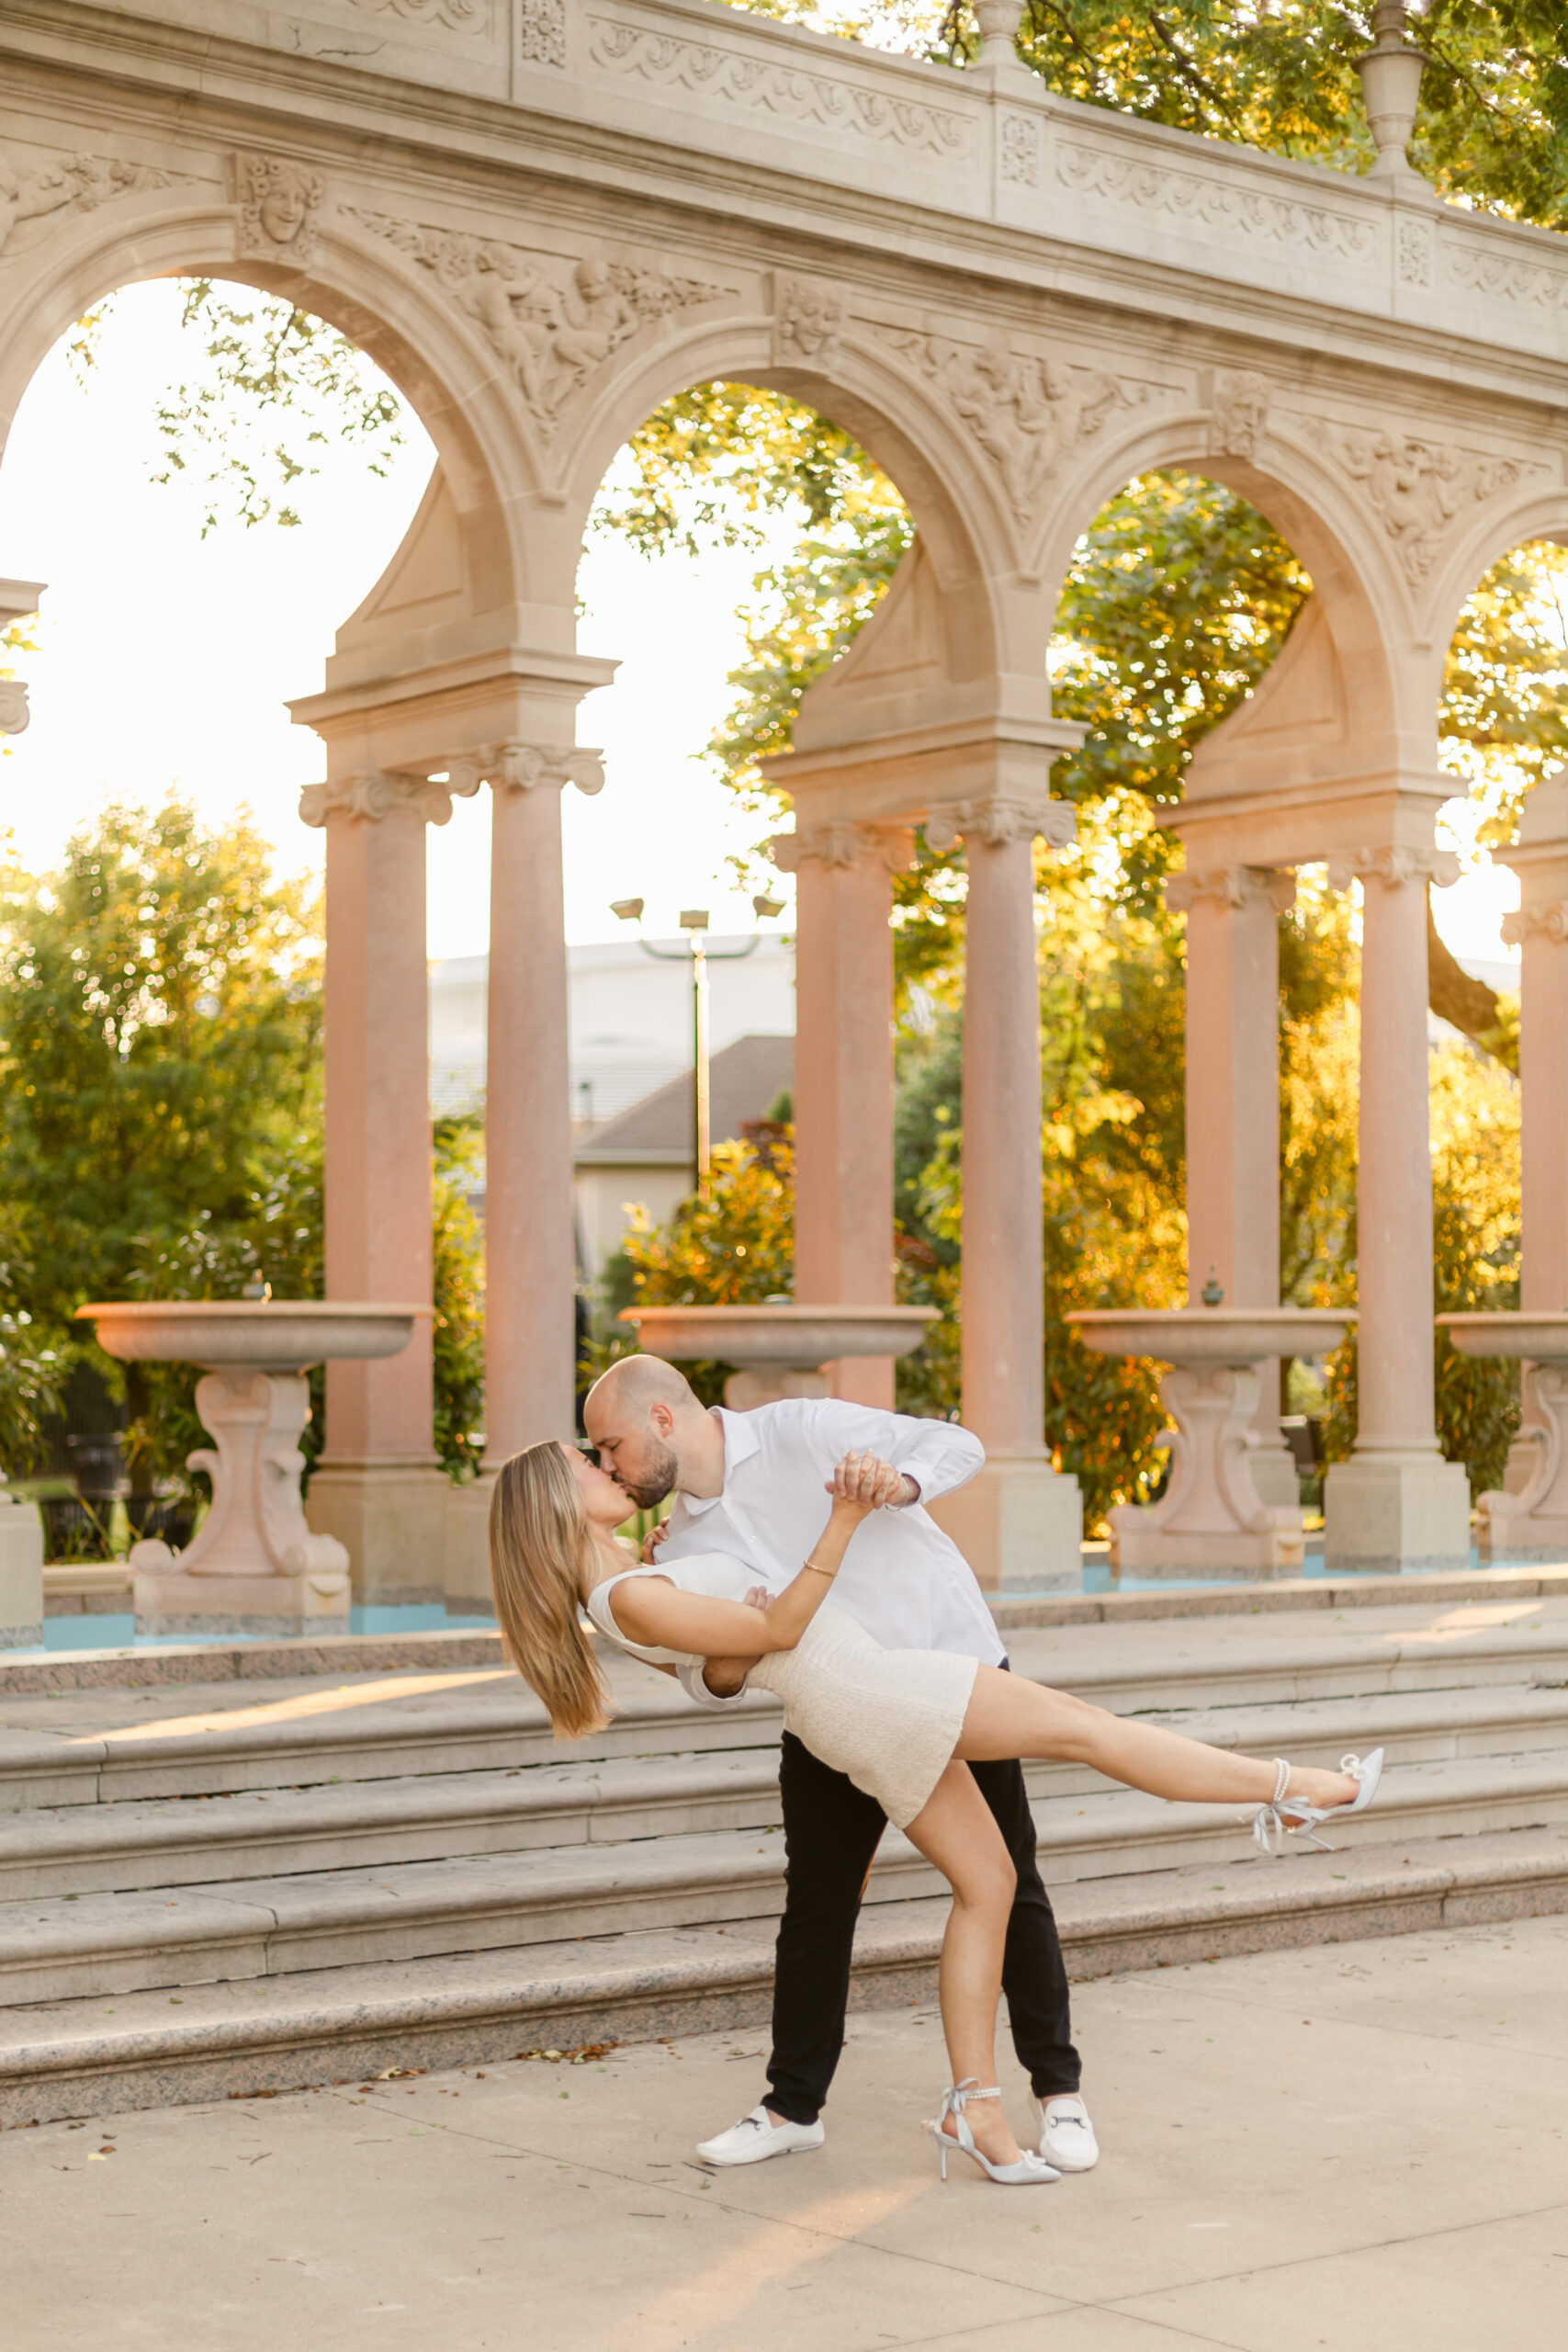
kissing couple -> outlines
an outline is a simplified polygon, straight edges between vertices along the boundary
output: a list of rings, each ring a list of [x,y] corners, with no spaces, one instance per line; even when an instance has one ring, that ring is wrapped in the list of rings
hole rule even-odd
[[[771,1690],[784,1704],[780,1781],[787,1864],[786,1903],[778,1935],[768,2092],[751,2113],[697,2149],[709,2165],[743,2165],[822,2146],[821,2112],[843,2043],[855,1917],[878,1841],[890,1820],[948,1882],[953,1897],[941,1952],[939,2001],[952,2077],[932,2122],[943,2176],[956,2149],[1000,2185],[1038,2185],[1093,2167],[1099,2151],[1082,2096],[1063,1953],[1043,1885],[1020,1758],[1069,1760],[1166,1800],[1258,1807],[1259,1840],[1371,1803],[1382,1751],[1335,1772],[1243,1758],[1010,1675],[998,1633],[969,1566],[922,1506],[971,1479],[986,1458],[978,1440],[958,1426],[829,1400],[787,1399],[743,1413],[703,1408],[679,1370],[639,1354],[617,1361],[588,1393],[583,1423],[598,1459],[554,1440],[532,1445],[502,1464],[491,1498],[489,1554],[497,1612],[512,1657],[567,1740],[608,1722],[608,1692],[588,1623],[626,1653],[675,1676],[699,1706],[734,1707],[748,1688]],[[1013,2041],[1039,2106],[1032,2146],[1020,2147],[1000,2101],[994,2052],[999,1996],[1006,1990]],[[641,1558],[615,1534],[635,1507],[651,1508],[675,1493],[675,1508]]]

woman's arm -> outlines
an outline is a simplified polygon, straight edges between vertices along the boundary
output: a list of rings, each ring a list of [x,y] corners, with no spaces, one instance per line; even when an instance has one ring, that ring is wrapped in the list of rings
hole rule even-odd
[[[616,1624],[628,1638],[646,1646],[663,1646],[716,1659],[752,1659],[795,1645],[824,1598],[854,1532],[886,1489],[889,1467],[874,1455],[849,1454],[835,1469],[829,1519],[806,1566],[784,1589],[763,1608],[683,1592],[653,1572],[618,1584],[608,1601]]]

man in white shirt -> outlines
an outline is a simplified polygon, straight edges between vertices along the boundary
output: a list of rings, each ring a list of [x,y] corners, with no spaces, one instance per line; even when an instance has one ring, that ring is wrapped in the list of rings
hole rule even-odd
[[[583,1426],[604,1463],[643,1509],[678,1494],[660,1546],[671,1560],[716,1551],[742,1560],[773,1593],[792,1580],[822,1530],[825,1490],[835,1464],[849,1450],[875,1453],[903,1475],[902,1497],[861,1525],[836,1580],[833,1599],[885,1647],[936,1649],[1006,1667],[1005,1649],[970,1568],[920,1505],[972,1478],[986,1458],[978,1440],[963,1428],[829,1400],[786,1400],[741,1414],[704,1408],[674,1366],[637,1355],[614,1364],[587,1396]],[[768,2096],[749,2117],[698,2149],[712,2164],[746,2164],[823,2144],[819,2114],[842,2048],[856,1915],[886,1817],[875,1801],[785,1733],[780,1773],[788,1870],[786,1901],[778,1938]],[[1081,2065],[1070,2037],[1069,1992],[1054,1917],[1038,1871],[1035,1832],[1019,1762],[970,1764],[1018,1869],[1018,1890],[1005,1949],[1003,1978],[1015,2046],[1042,2106],[1041,2152],[1061,2170],[1089,2170],[1099,2154],[1078,2090]],[[710,1709],[738,1705],[742,1667],[712,1660],[680,1676],[693,1701]]]

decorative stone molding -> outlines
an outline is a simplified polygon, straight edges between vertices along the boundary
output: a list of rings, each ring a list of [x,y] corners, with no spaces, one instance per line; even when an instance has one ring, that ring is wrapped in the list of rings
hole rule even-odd
[[[773,277],[773,362],[778,368],[799,364],[819,373],[831,374],[838,364],[841,337],[848,325],[847,305],[840,290],[822,281],[776,271]]]
[[[24,246],[28,225],[62,211],[89,211],[119,197],[170,185],[170,175],[153,167],[82,153],[62,156],[51,164],[30,169],[14,163],[0,150],[0,257]]]
[[[936,807],[928,811],[921,829],[928,847],[939,856],[954,848],[960,841],[975,837],[996,848],[1042,836],[1052,848],[1068,845],[1076,837],[1076,810],[1073,804],[1046,798],[1026,801],[998,795]]]
[[[1018,354],[988,345],[960,345],[937,335],[883,326],[878,334],[940,390],[997,470],[1010,503],[1020,516],[1030,515],[1072,446],[1095,437],[1111,410],[1146,398],[1146,386],[1129,388],[1103,371],[1064,365],[1048,356]]]
[[[566,285],[555,284],[537,259],[507,243],[350,209],[347,216],[371,233],[389,242],[433,277],[479,328],[507,368],[530,413],[547,433],[554,430],[567,403],[622,345],[645,327],[685,307],[724,299],[726,288],[590,256],[578,261]]]
[[[0,679],[0,735],[17,735],[26,730],[30,721],[27,683],[17,679]]]
[[[1395,545],[1404,570],[1414,585],[1426,581],[1445,534],[1464,505],[1484,501],[1520,481],[1528,469],[1517,460],[1466,453],[1455,445],[1420,439],[1399,431],[1372,433],[1346,428],[1337,435],[1337,449],[1350,478],[1364,483],[1370,503]]]
[[[1558,945],[1568,942],[1568,899],[1547,904],[1519,909],[1504,916],[1500,927],[1502,939],[1506,944],[1522,946],[1531,936],[1546,937]]]
[[[237,247],[239,254],[306,266],[314,259],[318,216],[326,187],[322,176],[289,158],[241,153],[235,160],[237,195],[241,205],[241,223]]]
[[[891,873],[909,871],[916,860],[911,829],[834,820],[772,836],[767,845],[774,865],[782,873],[797,874],[803,862],[809,861],[845,870],[868,858],[883,863]]]
[[[1375,231],[1366,217],[1236,185],[1235,178],[1134,162],[1131,156],[1067,141],[1057,150],[1056,176],[1062,185],[1073,190],[1253,239],[1264,240],[1313,255],[1343,260],[1370,260],[1375,252]]]
[[[567,63],[565,0],[517,0],[518,55],[523,62],[564,71]]]
[[[332,814],[344,814],[352,820],[380,821],[392,813],[412,813],[426,822],[443,825],[451,820],[453,797],[469,797],[479,789],[479,775],[438,782],[417,773],[371,771],[306,786],[301,790],[299,811],[301,821],[314,829],[324,827]]]
[[[1167,906],[1172,912],[1187,912],[1201,899],[1209,899],[1237,910],[1267,901],[1280,914],[1290,912],[1296,898],[1296,877],[1293,870],[1235,865],[1187,872],[1168,877],[1163,888]]]
[[[510,741],[482,749],[450,764],[455,789],[472,790],[472,785],[457,786],[457,776],[473,775],[475,782],[488,781],[494,789],[532,789],[543,786],[563,788],[570,785],[587,797],[594,797],[603,789],[605,779],[602,752],[595,749],[572,746],[538,746]]]
[[[1460,878],[1461,864],[1454,853],[1438,848],[1419,848],[1398,844],[1375,847],[1368,846],[1329,859],[1326,875],[1331,890],[1343,891],[1357,878],[1368,883],[1374,879],[1393,888],[1418,879],[1438,888],[1450,888]]]
[[[766,63],[753,52],[714,40],[685,40],[603,14],[590,19],[590,52],[595,65],[659,85],[681,86],[731,106],[795,122],[813,123],[834,134],[885,141],[945,160],[967,160],[975,151],[975,124],[962,113],[931,104],[893,97],[852,74],[809,70],[794,59],[788,65]]]
[[[1398,277],[1403,284],[1426,288],[1431,281],[1433,245],[1432,232],[1428,223],[1406,218],[1399,222],[1396,252]]]
[[[1031,116],[1008,114],[1001,118],[999,139],[999,166],[1002,181],[1023,188],[1037,188],[1041,182],[1042,140],[1039,123]]]
[[[1212,453],[1252,459],[1257,456],[1259,442],[1266,429],[1271,392],[1269,378],[1255,370],[1219,371],[1214,379],[1212,404]]]

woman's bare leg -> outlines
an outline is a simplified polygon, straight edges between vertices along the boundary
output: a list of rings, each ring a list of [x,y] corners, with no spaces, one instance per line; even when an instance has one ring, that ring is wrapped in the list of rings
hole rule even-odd
[[[1204,1745],[1168,1729],[1122,1718],[1089,1703],[984,1664],[979,1668],[954,1758],[985,1760],[1022,1757],[1085,1763],[1110,1778],[1168,1800],[1225,1804],[1269,1802],[1274,1794],[1276,1765]],[[1288,1793],[1330,1808],[1354,1800],[1359,1783],[1342,1772],[1297,1767],[1291,1773]]]
[[[994,1818],[965,1765],[951,1763],[924,1806],[905,1833],[951,1883],[953,1899],[942,1949],[940,1978],[941,2012],[953,2085],[974,2077],[982,2088],[996,2082],[995,2045],[1004,1943],[1017,1883],[1014,1867]],[[995,2163],[1016,2163],[1021,2154],[999,2100],[971,2103],[964,2111],[976,2143]]]

